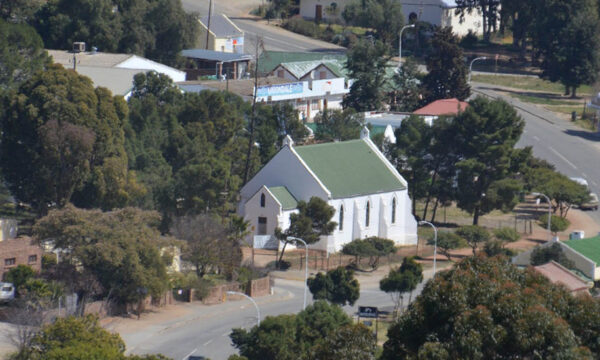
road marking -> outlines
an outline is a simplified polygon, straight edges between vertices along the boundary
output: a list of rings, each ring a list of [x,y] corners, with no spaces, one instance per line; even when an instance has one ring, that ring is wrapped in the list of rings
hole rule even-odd
[[[232,332],[227,332],[223,334],[222,333],[222,337],[225,337],[230,335],[231,333]]]
[[[533,138],[534,140],[539,141],[541,140],[536,136],[534,134]]]
[[[203,344],[204,348],[205,347],[211,343],[212,343],[213,340],[212,339]]]
[[[189,353],[189,354],[182,358],[182,360],[185,360],[195,352],[197,351],[197,348],[194,349],[194,350]]]
[[[554,153],[560,158],[573,168],[576,169],[578,168],[571,162],[561,154],[553,148],[549,146],[549,149]]]

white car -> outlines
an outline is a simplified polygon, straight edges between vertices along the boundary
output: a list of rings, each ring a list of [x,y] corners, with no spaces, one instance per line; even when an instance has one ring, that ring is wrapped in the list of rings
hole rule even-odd
[[[12,283],[2,282],[0,282],[0,302],[7,302],[13,300],[15,296],[15,289]]]

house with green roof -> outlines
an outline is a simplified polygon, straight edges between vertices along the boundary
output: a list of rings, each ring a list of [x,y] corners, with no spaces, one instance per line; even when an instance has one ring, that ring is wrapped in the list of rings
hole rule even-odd
[[[369,138],[369,130],[364,128],[358,140],[317,144],[295,147],[291,138],[287,137],[282,148],[242,189],[238,212],[250,223],[251,233],[248,240],[253,241],[255,247],[277,248],[278,242],[274,235],[276,227],[284,230],[289,227],[289,215],[297,211],[297,201],[308,201],[315,196],[327,201],[336,211],[333,220],[337,222],[337,227],[331,235],[322,237],[312,248],[330,253],[341,250],[343,245],[355,239],[376,236],[391,239],[399,245],[417,244],[417,224],[412,214],[407,183]]]

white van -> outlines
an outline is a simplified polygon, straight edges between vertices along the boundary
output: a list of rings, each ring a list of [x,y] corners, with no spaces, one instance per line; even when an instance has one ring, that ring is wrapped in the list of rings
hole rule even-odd
[[[0,282],[0,302],[8,302],[14,299],[15,295],[15,289],[12,283],[2,282]]]

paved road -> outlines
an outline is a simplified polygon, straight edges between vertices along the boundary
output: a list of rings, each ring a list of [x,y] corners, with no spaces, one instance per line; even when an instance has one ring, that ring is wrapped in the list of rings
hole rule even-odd
[[[252,304],[244,300],[212,306],[203,306],[199,305],[195,307],[197,312],[186,320],[172,323],[167,327],[161,326],[147,327],[134,334],[122,334],[130,353],[136,354],[161,353],[176,360],[185,360],[190,354],[207,356],[213,360],[225,360],[230,355],[238,352],[232,347],[229,336],[232,328],[241,327],[248,329],[256,324],[256,311]],[[261,318],[300,311],[303,303],[303,291],[302,282],[277,279],[275,283],[275,295],[256,299],[261,311]],[[390,296],[380,291],[375,284],[361,289],[360,299],[353,307],[347,306],[343,309],[350,314],[355,314],[359,305],[369,305],[391,310],[393,306]],[[413,298],[422,290],[421,284],[414,294]],[[308,297],[308,304],[312,303],[312,298],[309,292]]]
[[[598,135],[575,126],[568,122],[559,118],[549,111],[540,107],[522,102],[509,96],[501,95],[493,89],[503,89],[495,85],[472,83],[475,94],[480,93],[496,98],[500,97],[514,106],[526,122],[525,131],[517,145],[521,147],[532,146],[534,155],[546,160],[555,165],[557,170],[570,177],[582,177],[588,181],[591,191],[600,193],[600,139]],[[587,213],[598,223],[600,223],[600,211],[591,211]]]
[[[245,36],[245,52],[251,54],[255,53],[256,38],[262,38],[266,50],[283,51],[310,52],[328,52],[337,51],[344,52],[345,48],[290,32],[278,27],[268,25],[262,21],[259,21],[246,17],[247,12],[261,3],[261,1],[255,0],[213,0],[213,14],[224,13],[228,15],[240,29],[244,30]],[[208,0],[183,0],[182,2],[185,10],[189,12],[196,12],[205,16],[208,12]]]

